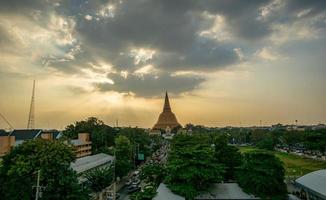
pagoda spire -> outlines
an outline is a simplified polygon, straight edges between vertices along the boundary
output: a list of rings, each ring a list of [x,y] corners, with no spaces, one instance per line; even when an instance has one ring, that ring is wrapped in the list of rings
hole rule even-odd
[[[165,97],[165,102],[164,103],[163,112],[171,112],[171,107],[170,106],[169,99],[167,91],[166,90]]]
[[[181,125],[179,124],[175,115],[172,111],[170,104],[168,95],[167,90],[165,94],[165,99],[163,108],[163,112],[160,114],[156,124],[154,125],[153,129],[159,130],[160,129],[164,129],[162,130],[168,129],[166,128],[172,129],[176,127],[181,127]]]

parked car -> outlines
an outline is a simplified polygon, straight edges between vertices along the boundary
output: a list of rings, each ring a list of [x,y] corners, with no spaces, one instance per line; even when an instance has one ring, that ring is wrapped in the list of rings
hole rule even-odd
[[[138,186],[130,186],[127,188],[127,192],[130,193],[132,193],[140,190],[142,188]]]
[[[113,194],[110,194],[107,198],[107,200],[113,200]],[[120,198],[120,194],[118,193],[116,193],[116,200],[118,200]]]
[[[141,182],[138,178],[136,181],[135,179],[132,183],[132,185],[137,185]]]
[[[139,172],[141,171],[137,170],[133,172],[133,176],[137,176],[141,173]]]
[[[147,189],[154,189],[154,186],[150,184],[146,185],[145,185],[141,191],[143,192]]]
[[[129,186],[130,184],[131,186],[132,180],[130,178],[129,180],[125,182],[125,185]]]

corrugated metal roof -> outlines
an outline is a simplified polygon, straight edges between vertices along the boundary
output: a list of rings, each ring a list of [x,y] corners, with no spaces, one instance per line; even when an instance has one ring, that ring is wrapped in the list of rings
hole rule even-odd
[[[216,184],[212,184],[208,189],[208,192],[205,192],[199,195],[194,199],[196,199],[200,200],[201,199],[246,199],[260,199],[252,195],[250,195],[242,191],[241,187],[236,183],[214,183]]]
[[[8,136],[9,133],[2,129],[0,129],[0,136]]]
[[[71,168],[77,172],[77,174],[82,173],[86,171],[103,165],[108,164],[113,162],[114,158],[114,157],[103,153],[99,153],[99,154],[88,156],[76,159],[76,161],[70,164]]]
[[[326,169],[322,169],[324,170],[320,170],[309,173],[299,178],[295,181],[296,183],[309,189],[325,197],[326,197]]]
[[[158,188],[157,190],[157,194],[155,198],[152,200],[185,200],[185,198],[181,196],[175,194],[163,183],[161,183]]]
[[[10,134],[10,136],[15,136],[15,140],[17,141],[20,140],[24,140],[33,139],[37,137],[41,132],[41,129],[21,129],[19,130],[13,130]]]

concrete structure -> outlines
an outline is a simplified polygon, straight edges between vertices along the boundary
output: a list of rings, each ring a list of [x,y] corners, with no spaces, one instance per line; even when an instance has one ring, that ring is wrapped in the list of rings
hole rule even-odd
[[[154,198],[153,200],[185,200],[185,198],[176,194],[175,194],[163,183],[161,183],[158,188],[157,190],[157,194]]]
[[[181,125],[179,124],[175,115],[172,111],[170,105],[168,96],[167,91],[165,95],[165,100],[164,104],[163,111],[159,116],[157,123],[154,125],[153,129],[159,130],[160,129],[167,130],[171,130],[176,127],[180,126],[181,128]]]
[[[11,148],[15,145],[15,137],[11,136],[8,135],[10,134],[3,130],[0,130],[0,157],[4,156],[5,154],[9,152]]]
[[[75,153],[77,158],[78,158],[90,155],[92,154],[91,147],[92,149],[92,142],[90,141],[90,137],[89,133],[79,133],[78,135],[78,139],[70,140],[70,142],[75,148]]]
[[[320,170],[309,173],[295,180],[295,185],[301,189],[305,194],[308,200],[326,200],[326,169],[322,169],[324,170]]]
[[[237,183],[215,183],[208,188],[208,191],[201,194],[196,197],[195,196],[195,200],[218,199],[238,199],[236,200],[260,199],[252,195],[247,194],[244,192],[242,190]]]

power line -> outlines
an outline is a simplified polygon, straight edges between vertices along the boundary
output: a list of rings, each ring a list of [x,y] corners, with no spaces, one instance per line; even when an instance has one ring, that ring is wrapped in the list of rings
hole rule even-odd
[[[13,131],[14,128],[4,116],[0,113],[1,118],[7,123],[11,130],[12,129]]]

